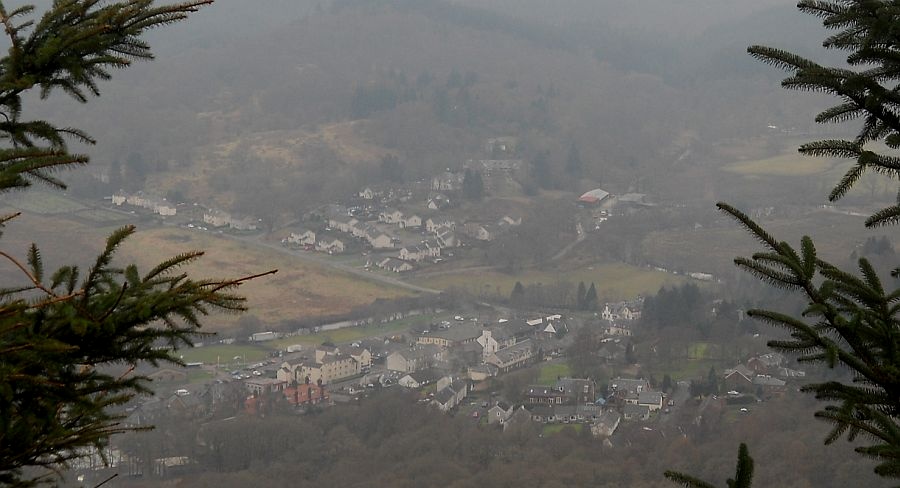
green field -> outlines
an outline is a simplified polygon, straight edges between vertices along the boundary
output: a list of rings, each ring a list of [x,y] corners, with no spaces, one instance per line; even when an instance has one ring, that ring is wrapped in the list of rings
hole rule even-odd
[[[430,323],[437,318],[431,315],[419,315],[384,324],[372,325],[357,327],[351,327],[305,335],[298,335],[264,343],[276,349],[283,349],[293,344],[318,345],[328,341],[337,344],[351,342],[372,337],[391,335],[406,332],[412,325],[423,323]]]
[[[833,165],[830,161],[822,158],[808,157],[799,154],[792,148],[789,152],[772,157],[760,159],[735,162],[724,166],[723,170],[746,176],[806,176],[820,174],[831,169]]]
[[[101,225],[109,225],[134,220],[128,216],[118,212],[100,208],[88,208],[77,212],[74,216],[77,218],[83,219],[89,222]]]
[[[733,261],[736,256],[748,256],[762,249],[746,230],[735,224],[726,226],[705,228],[700,230],[679,229],[651,232],[642,241],[642,254],[649,256],[654,256],[661,262],[679,263],[684,270],[708,272],[727,276],[735,272]],[[794,218],[771,219],[763,222],[765,229],[780,240],[784,240],[796,246],[804,234],[814,238],[818,256],[829,260],[846,258],[853,247],[864,239],[862,217],[846,215],[819,210],[814,210]],[[881,232],[896,236],[896,229],[887,229]]]
[[[529,270],[514,274],[480,270],[451,273],[414,280],[418,285],[444,290],[454,288],[459,288],[477,295],[483,292],[498,293],[502,296],[507,296],[518,281],[525,285],[542,283],[547,284],[566,282],[576,284],[583,281],[587,284],[594,283],[601,301],[611,301],[631,299],[640,294],[656,293],[663,285],[670,286],[683,282],[684,278],[646,268],[635,267],[620,263],[611,263],[583,266],[575,269]]]
[[[564,363],[546,363],[541,366],[539,375],[537,381],[538,384],[548,386],[556,385],[557,378],[562,377],[567,377],[571,374],[569,366]]]
[[[191,383],[204,383],[214,379],[215,376],[212,371],[208,370],[192,368],[188,373],[188,381]]]
[[[45,215],[51,215],[67,213],[84,210],[89,208],[76,201],[68,198],[56,192],[49,192],[37,190],[27,192],[14,194],[9,200],[9,205],[27,212]]]
[[[696,360],[709,359],[710,357],[711,350],[715,345],[710,343],[702,342],[695,342],[688,347],[688,359]]]
[[[178,353],[185,362],[202,362],[205,364],[216,364],[218,360],[220,364],[243,363],[256,362],[267,358],[271,349],[255,345],[235,345],[219,345],[199,347],[181,350]],[[234,360],[234,358],[241,355],[242,359]]]

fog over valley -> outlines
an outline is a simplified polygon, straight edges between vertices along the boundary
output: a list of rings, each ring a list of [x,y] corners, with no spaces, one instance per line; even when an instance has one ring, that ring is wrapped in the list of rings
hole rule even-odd
[[[0,204],[3,216],[0,326],[0,486],[30,486],[36,479],[67,487],[390,486],[394,487],[721,486],[822,486],[888,486],[898,471],[895,289],[898,144],[894,29],[900,22],[890,2],[737,0],[291,0],[190,2],[17,0],[0,4],[6,34],[0,37]]]

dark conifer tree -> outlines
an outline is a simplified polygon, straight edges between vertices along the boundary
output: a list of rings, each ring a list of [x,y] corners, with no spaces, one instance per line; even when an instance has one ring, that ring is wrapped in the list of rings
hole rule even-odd
[[[525,291],[524,287],[521,282],[517,281],[514,286],[511,292],[510,299],[511,303],[516,304],[520,304],[524,302],[525,296]]]
[[[739,452],[735,478],[729,478],[726,482],[727,488],[750,488],[752,485],[754,466],[753,460],[746,445],[742,443],[739,448]],[[687,488],[716,488],[711,484],[686,474],[672,471],[665,471],[665,477]]]
[[[580,156],[580,152],[575,142],[572,142],[570,146],[566,161],[565,170],[568,175],[574,178],[581,178],[583,171],[583,163]]]
[[[883,477],[900,478],[900,326],[900,289],[888,289],[868,259],[859,258],[856,272],[847,272],[820,258],[811,238],[803,237],[798,248],[776,239],[741,211],[721,202],[718,208],[738,220],[765,248],[749,258],[736,258],[737,265],[775,287],[802,294],[808,305],[800,317],[767,310],[750,310],[747,315],[789,331],[792,338],[768,343],[773,349],[798,356],[798,360],[845,368],[852,373],[852,381],[827,381],[802,387],[827,405],[815,415],[834,425],[825,441],[827,445],[843,438],[866,441],[855,450],[877,462],[875,472]],[[826,28],[837,31],[823,42],[824,47],[847,52],[847,66],[829,67],[777,48],[754,46],[747,49],[752,56],[791,73],[782,83],[786,88],[829,93],[840,99],[840,103],[818,114],[816,122],[831,123],[862,119],[859,133],[851,140],[829,139],[804,144],[799,148],[802,154],[852,159],[854,163],[828,196],[833,202],[846,194],[867,170],[896,179],[900,176],[900,158],[878,147],[882,143],[892,150],[900,149],[900,37],[896,36],[900,25],[900,9],[896,2],[884,0],[800,0],[799,10],[821,18]],[[900,197],[896,203],[873,213],[865,222],[868,227],[900,223]]]
[[[462,193],[463,191],[463,197],[469,200],[481,200],[484,195],[484,183],[483,178],[480,172],[469,169],[466,169],[464,173]]]
[[[216,309],[236,312],[244,309],[243,299],[231,293],[244,280],[191,279],[180,269],[200,257],[202,252],[185,252],[141,273],[136,266],[112,264],[117,249],[135,230],[129,225],[111,234],[103,251],[89,267],[65,266],[55,270],[45,269],[41,252],[32,244],[24,261],[2,251],[0,257],[20,271],[21,280],[4,284],[0,290],[0,486],[29,486],[49,480],[71,461],[107,444],[110,436],[130,429],[121,424],[122,416],[110,410],[147,391],[148,377],[132,373],[111,373],[107,366],[166,362],[181,363],[173,348],[192,344],[202,317]],[[79,129],[63,127],[45,120],[26,120],[23,110],[24,95],[36,89],[44,99],[59,89],[82,103],[100,92],[98,83],[109,78],[111,71],[152,57],[149,47],[141,38],[147,29],[176,22],[211,1],[201,0],[158,6],[151,0],[104,2],[96,0],[57,0],[36,20],[32,5],[9,10],[0,1],[0,19],[6,28],[8,51],[0,63],[0,193],[26,188],[36,181],[61,189],[65,185],[54,176],[57,171],[88,163],[88,157],[67,151],[67,138],[93,144],[93,139]],[[4,223],[18,216],[10,215],[0,218]]]
[[[581,310],[586,310],[586,304],[587,292],[586,287],[583,281],[580,281],[577,289],[576,304],[576,309]]]
[[[592,282],[585,295],[585,308],[588,310],[597,310],[598,306],[599,299],[596,290],[595,283]]]

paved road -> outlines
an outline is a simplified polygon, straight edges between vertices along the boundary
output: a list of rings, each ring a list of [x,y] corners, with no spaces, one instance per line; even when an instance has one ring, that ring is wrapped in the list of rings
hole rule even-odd
[[[670,413],[666,414],[665,413],[659,416],[659,424],[663,426],[671,423],[671,419],[676,418],[681,409],[686,405],[687,401],[690,397],[689,386],[688,382],[681,381],[676,383],[676,386],[668,399],[675,401],[673,407],[662,407],[670,409]]]

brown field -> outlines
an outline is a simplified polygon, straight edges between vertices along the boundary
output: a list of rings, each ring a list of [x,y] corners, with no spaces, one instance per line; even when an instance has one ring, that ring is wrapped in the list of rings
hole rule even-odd
[[[251,313],[266,323],[276,323],[286,319],[345,313],[356,306],[367,304],[378,298],[391,298],[407,294],[402,290],[362,280],[334,270],[262,248],[206,233],[177,228],[159,228],[143,229],[138,224],[138,232],[128,240],[118,254],[117,263],[136,263],[144,270],[170,257],[190,250],[206,250],[206,255],[186,269],[195,277],[235,278],[278,269],[278,274],[249,282],[239,292],[247,297]],[[33,240],[38,243],[49,269],[62,264],[81,263],[84,269],[104,244],[105,238],[114,228],[95,228],[58,216],[46,216],[27,214],[17,219],[5,229],[2,248],[24,262],[27,248]],[[219,314],[207,322],[211,331],[228,329],[236,323],[238,316]],[[11,264],[0,264],[0,276],[7,280],[21,278]]]
[[[275,269],[279,270],[277,274],[254,280],[241,287],[240,292],[246,296],[253,314],[265,323],[273,323],[288,319],[345,313],[357,306],[370,303],[378,298],[393,298],[406,293],[383,285],[365,281],[346,274],[247,244],[199,232],[189,232],[182,229],[162,228],[139,232],[125,247],[122,254],[124,258],[149,265],[188,249],[205,249],[207,254],[190,268],[195,275],[228,278],[242,277]],[[221,323],[225,325],[237,320],[227,316]]]

